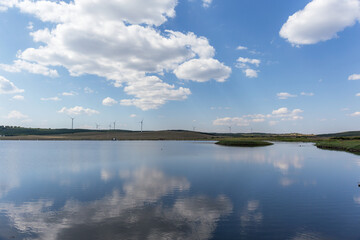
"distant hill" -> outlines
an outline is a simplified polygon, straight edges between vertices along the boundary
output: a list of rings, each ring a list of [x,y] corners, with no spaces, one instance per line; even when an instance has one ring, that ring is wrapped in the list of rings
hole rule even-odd
[[[20,139],[65,139],[83,140],[87,139],[92,140],[103,140],[115,138],[119,140],[187,140],[196,139],[200,140],[202,139],[206,140],[231,137],[244,138],[264,138],[268,139],[281,140],[285,139],[290,140],[324,138],[337,138],[342,139],[346,138],[355,139],[353,138],[360,139],[360,131],[353,131],[315,135],[307,135],[295,133],[282,134],[266,133],[214,133],[200,132],[181,130],[148,131],[140,132],[141,131],[119,130],[102,130],[80,129],[58,129],[28,128],[9,126],[0,126],[0,137],[3,139],[9,139],[13,138]]]
[[[24,135],[25,131],[21,132],[23,135],[14,135],[10,136],[0,137],[0,140],[215,140],[220,138],[211,134],[189,131],[176,130],[158,131],[132,131],[110,130],[97,131],[93,130],[77,131],[75,130],[69,133],[61,133],[61,131],[55,131],[55,133],[49,134],[44,134],[46,131],[41,134],[36,134]],[[35,134],[37,131],[34,131]]]
[[[348,132],[333,133],[327,134],[323,134],[317,135],[318,137],[331,138],[348,137],[360,137],[360,131],[346,131]]]
[[[41,136],[46,135],[50,135],[71,134],[80,133],[95,132],[93,131],[100,132],[106,132],[106,130],[102,130],[96,131],[98,130],[80,129],[52,129],[32,128],[14,127],[12,126],[0,126],[0,136],[19,136],[36,135],[40,135]],[[120,131],[124,132],[124,130],[118,130],[116,131]]]

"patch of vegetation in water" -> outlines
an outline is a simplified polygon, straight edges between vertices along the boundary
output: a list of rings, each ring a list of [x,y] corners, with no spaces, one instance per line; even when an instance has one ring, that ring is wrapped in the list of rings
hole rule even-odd
[[[273,143],[259,140],[238,139],[224,139],[217,142],[216,143],[216,144],[226,146],[247,147],[257,147],[273,145]]]

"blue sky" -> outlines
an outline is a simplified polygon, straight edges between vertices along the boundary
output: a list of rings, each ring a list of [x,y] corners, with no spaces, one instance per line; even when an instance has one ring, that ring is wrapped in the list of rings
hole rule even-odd
[[[360,117],[360,0],[236,0],[165,0],[159,1],[139,0],[127,1],[123,0],[95,1],[80,0],[70,1],[58,1],[0,0],[0,124],[32,127],[61,128],[71,127],[70,117],[75,117],[75,128],[95,128],[97,123],[103,129],[108,129],[110,124],[116,121],[116,128],[138,130],[143,118],[145,130],[180,129],[204,131],[228,132],[231,125],[232,132],[287,132],[318,133],[357,130]]]

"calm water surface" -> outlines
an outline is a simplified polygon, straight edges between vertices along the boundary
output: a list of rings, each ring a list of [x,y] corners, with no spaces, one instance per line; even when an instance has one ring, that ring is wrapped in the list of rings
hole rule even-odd
[[[259,148],[245,148],[223,147],[207,142],[143,141],[133,142],[72,142],[0,141],[0,239],[59,239],[63,240],[72,239],[275,239],[360,239],[360,188],[356,185],[360,179],[360,156],[342,152],[320,150],[310,144],[288,143],[278,143],[272,146]]]

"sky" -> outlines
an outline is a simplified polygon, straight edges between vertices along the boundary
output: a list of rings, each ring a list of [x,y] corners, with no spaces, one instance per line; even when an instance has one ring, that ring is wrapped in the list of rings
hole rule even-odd
[[[0,125],[49,128],[71,128],[71,118],[74,118],[74,128],[107,129],[111,126],[120,129],[139,130],[142,119],[144,130],[180,129],[213,132],[253,132],[286,133],[293,132],[314,134],[355,130],[359,130],[360,108],[360,0],[131,0],[71,0],[0,0]]]

